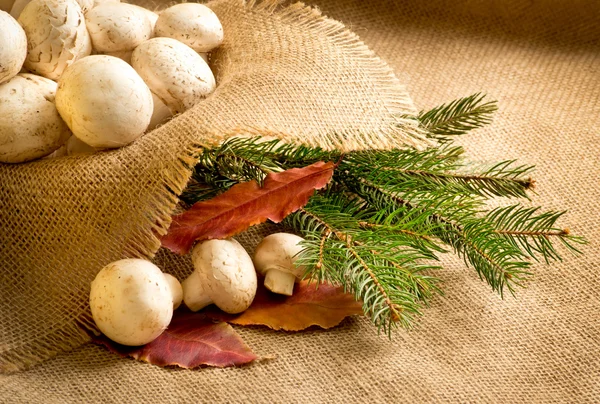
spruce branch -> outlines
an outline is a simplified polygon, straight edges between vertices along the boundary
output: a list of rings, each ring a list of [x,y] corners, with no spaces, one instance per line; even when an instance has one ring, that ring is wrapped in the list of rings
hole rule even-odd
[[[306,166],[319,161],[336,161],[333,180],[327,189],[316,194],[305,207],[287,217],[284,223],[306,238],[299,263],[307,268],[306,277],[315,281],[341,284],[363,302],[363,310],[379,328],[388,333],[398,325],[409,327],[433,295],[440,292],[438,279],[429,274],[438,268],[437,254],[453,251],[496,291],[503,295],[507,289],[511,294],[531,276],[531,259],[550,261],[562,259],[557,248],[558,243],[576,254],[585,240],[556,225],[564,212],[540,212],[538,208],[527,208],[518,204],[490,210],[485,204],[489,197],[526,198],[534,183],[530,176],[533,167],[518,165],[511,159],[487,167],[475,166],[466,160],[463,147],[452,145],[451,138],[490,122],[496,107],[495,102],[486,102],[481,94],[476,94],[421,113],[418,118],[421,126],[440,142],[439,146],[421,150],[411,149],[373,150],[344,153],[312,147],[286,144],[280,141],[238,137],[227,141],[217,148],[204,151],[194,171],[191,184],[184,196],[188,202],[217,195],[239,182],[254,180],[261,182],[268,173]]]
[[[495,227],[495,233],[504,238],[515,247],[519,248],[529,256],[537,261],[540,255],[547,264],[552,260],[557,261],[562,261],[562,257],[552,242],[553,238],[557,240],[568,250],[577,254],[582,254],[577,245],[587,244],[584,238],[572,235],[568,229],[556,227],[556,222],[565,212],[550,211],[539,213],[540,207],[527,208],[517,205],[495,208],[487,214],[487,218]]]
[[[493,101],[484,102],[485,95],[478,93],[470,96],[458,99],[450,103],[442,105],[426,112],[421,111],[417,117],[423,127],[429,132],[430,136],[442,142],[446,142],[451,140],[446,136],[453,136],[462,135],[470,131],[491,123],[493,113],[497,110],[497,103]]]

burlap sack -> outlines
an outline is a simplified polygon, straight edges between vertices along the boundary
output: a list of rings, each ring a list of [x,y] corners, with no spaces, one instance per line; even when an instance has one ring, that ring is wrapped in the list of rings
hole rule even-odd
[[[1,292],[0,309],[3,325],[0,331],[0,369],[5,372],[19,369],[90,340],[85,330],[94,327],[88,312],[89,284],[101,267],[112,261],[126,257],[152,257],[160,246],[157,236],[165,233],[179,194],[186,184],[201,146],[214,145],[229,136],[239,133],[264,133],[293,142],[347,150],[368,147],[387,147],[405,142],[419,144],[419,134],[399,129],[400,116],[414,111],[411,100],[390,69],[340,23],[323,18],[317,11],[300,4],[281,8],[278,1],[244,2],[237,0],[210,3],[223,24],[226,40],[211,56],[218,84],[217,90],[205,101],[126,148],[90,156],[43,160],[28,164],[0,166],[1,201],[0,232]],[[180,277],[189,275],[174,268],[164,268]]]
[[[599,176],[600,122],[600,4],[594,0],[537,0],[525,2],[518,0],[399,1],[313,0],[327,14],[344,22],[387,62],[406,85],[419,107],[426,108],[481,90],[500,101],[500,111],[492,127],[464,138],[463,142],[475,160],[518,158],[522,163],[536,164],[537,189],[532,202],[554,209],[570,208],[563,224],[592,241],[583,257],[567,256],[565,262],[550,266],[534,265],[535,277],[527,289],[519,290],[516,299],[501,300],[457,259],[447,258],[439,275],[444,281],[445,296],[435,300],[414,332],[397,332],[392,342],[377,334],[365,319],[353,319],[330,331],[313,330],[301,333],[277,333],[258,328],[236,328],[258,354],[277,358],[240,368],[189,371],[167,370],[115,356],[89,344],[27,371],[0,377],[0,402],[363,402],[598,402],[600,397],[600,280],[598,275],[600,198]],[[1,311],[2,333],[7,324]],[[170,260],[160,254],[161,263]]]

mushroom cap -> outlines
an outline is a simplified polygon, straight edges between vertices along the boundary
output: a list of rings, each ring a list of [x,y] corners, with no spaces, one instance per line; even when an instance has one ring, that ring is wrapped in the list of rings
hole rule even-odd
[[[56,105],[59,112],[75,136],[90,146],[97,148],[111,148],[124,146],[132,142],[143,134],[148,126],[153,112],[152,96],[149,89],[132,67],[122,60],[115,57],[103,55],[92,55],[76,62],[66,70],[60,80],[56,96]]]
[[[92,7],[96,7],[102,4],[111,3],[120,3],[120,0],[94,0],[94,6]]]
[[[151,120],[147,130],[152,130],[167,121],[173,115],[169,108],[165,105],[159,97],[152,93],[153,102],[154,108]]]
[[[182,3],[171,6],[161,12],[155,26],[155,35],[158,37],[167,37],[175,39],[189,46],[197,52],[207,52],[219,46],[223,41],[224,35],[223,28],[217,16],[211,9],[204,5],[196,3]]]
[[[136,5],[130,4],[135,7],[136,7],[142,11],[146,16],[150,22],[151,24],[153,34],[154,33],[155,25],[158,19],[159,16],[160,15],[146,8]]]
[[[38,76],[24,73],[16,76],[7,82],[0,84],[0,162],[9,163],[18,163],[33,160],[50,154],[66,142],[70,135],[70,131],[58,113],[54,101],[57,84],[51,80]]]
[[[86,26],[92,41],[92,47],[94,51],[99,53],[131,51],[140,44],[152,37],[153,29],[152,24],[148,17],[146,12],[140,7],[124,3],[105,3],[97,6],[92,9],[86,14],[85,19]]]
[[[220,309],[229,313],[238,313],[247,309],[255,297],[257,286],[257,277],[251,258],[243,247],[235,239],[209,240],[198,243],[191,252],[195,270],[191,276],[199,277],[203,290]]]
[[[25,32],[19,24],[11,15],[4,11],[0,11],[0,45],[0,84],[9,80],[18,74],[22,67],[27,55],[27,40]]]
[[[75,136],[71,136],[67,141],[65,145],[66,147],[66,155],[75,155],[94,154],[98,151],[91,146],[90,146],[79,139]]]
[[[174,39],[159,37],[148,40],[137,47],[132,54],[131,63],[134,68],[144,80],[153,93],[157,95],[170,109],[174,113],[183,112],[202,100],[215,90],[216,84],[214,76],[209,66],[196,51]]]
[[[167,327],[171,320],[173,313],[173,304],[171,291],[168,282],[159,268],[147,261],[139,259],[124,259],[105,266],[97,275],[91,284],[90,301],[91,312],[97,326],[108,338],[120,344],[134,346],[143,345],[150,342],[159,336]]]
[[[253,260],[256,271],[264,275],[268,270],[275,269],[284,272],[290,273],[297,277],[303,276],[305,270],[305,266],[295,266],[298,254],[302,251],[303,247],[299,243],[305,239],[294,234],[286,233],[274,233],[264,238],[256,247]]]
[[[51,79],[56,80],[60,77],[65,68],[77,60],[91,53],[91,42],[85,23],[83,12],[79,4],[74,0],[32,0],[25,8],[19,17],[19,22],[22,26],[27,36],[28,46],[28,52],[24,65],[27,70]]]
[[[179,307],[182,302],[183,298],[183,293],[182,286],[178,279],[171,274],[163,273],[164,276],[169,286],[172,296],[173,310],[175,310]]]

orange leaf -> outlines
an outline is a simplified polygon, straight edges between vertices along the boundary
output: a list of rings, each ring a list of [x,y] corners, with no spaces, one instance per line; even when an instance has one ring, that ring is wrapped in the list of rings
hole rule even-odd
[[[342,288],[327,284],[320,284],[317,288],[314,282],[310,284],[306,280],[295,285],[293,296],[285,296],[272,293],[260,284],[255,298],[249,309],[239,315],[230,315],[212,307],[204,311],[207,316],[239,325],[264,325],[275,330],[298,331],[316,325],[326,329],[336,326],[346,317],[352,315],[363,315],[362,302],[356,301],[353,295],[344,293]]]
[[[189,251],[195,240],[218,239],[228,238],[245,230],[251,226],[270,220],[277,223],[281,221],[289,214],[297,210],[306,204],[316,189],[320,189],[326,186],[333,174],[334,164],[330,163],[318,162],[306,167],[287,170],[279,173],[268,173],[261,188],[256,181],[252,181],[238,184],[213,199],[196,203],[192,208],[180,215],[175,216],[167,234],[161,240],[163,246],[178,254],[184,254]]]
[[[93,337],[93,341],[124,357],[129,356],[135,359],[160,366],[167,366],[174,365],[184,368],[193,368],[203,365],[222,367],[245,364],[251,362],[257,358],[230,325],[222,322],[216,322],[199,313],[192,313],[188,311],[179,310],[176,311],[169,327],[155,340],[141,347],[134,347],[117,344],[103,335],[97,337]]]

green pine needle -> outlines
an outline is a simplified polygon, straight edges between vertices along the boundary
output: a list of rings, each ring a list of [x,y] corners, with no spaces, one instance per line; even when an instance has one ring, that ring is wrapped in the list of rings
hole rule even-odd
[[[438,268],[438,255],[450,251],[456,254],[502,297],[507,289],[512,295],[531,275],[531,260],[553,261],[562,259],[558,246],[577,254],[585,240],[556,225],[565,212],[540,212],[538,208],[527,208],[518,204],[490,210],[485,203],[490,197],[527,198],[534,181],[529,177],[533,167],[518,165],[511,159],[484,168],[476,167],[464,158],[464,148],[452,145],[451,138],[488,124],[497,107],[495,102],[486,102],[481,94],[475,94],[419,114],[420,125],[441,145],[424,150],[408,149],[374,150],[346,153],[253,138],[236,137],[225,142],[218,148],[205,150],[194,170],[190,185],[181,198],[188,204],[213,197],[240,182],[255,180],[261,183],[268,173],[306,166],[318,161],[336,161],[336,169],[329,187],[313,196],[305,207],[287,217],[283,223],[306,238],[298,262],[307,268],[306,277],[316,281],[342,285],[363,303],[364,312],[382,332],[389,333],[398,326],[410,327],[433,296],[441,292],[439,279],[432,275]]]

